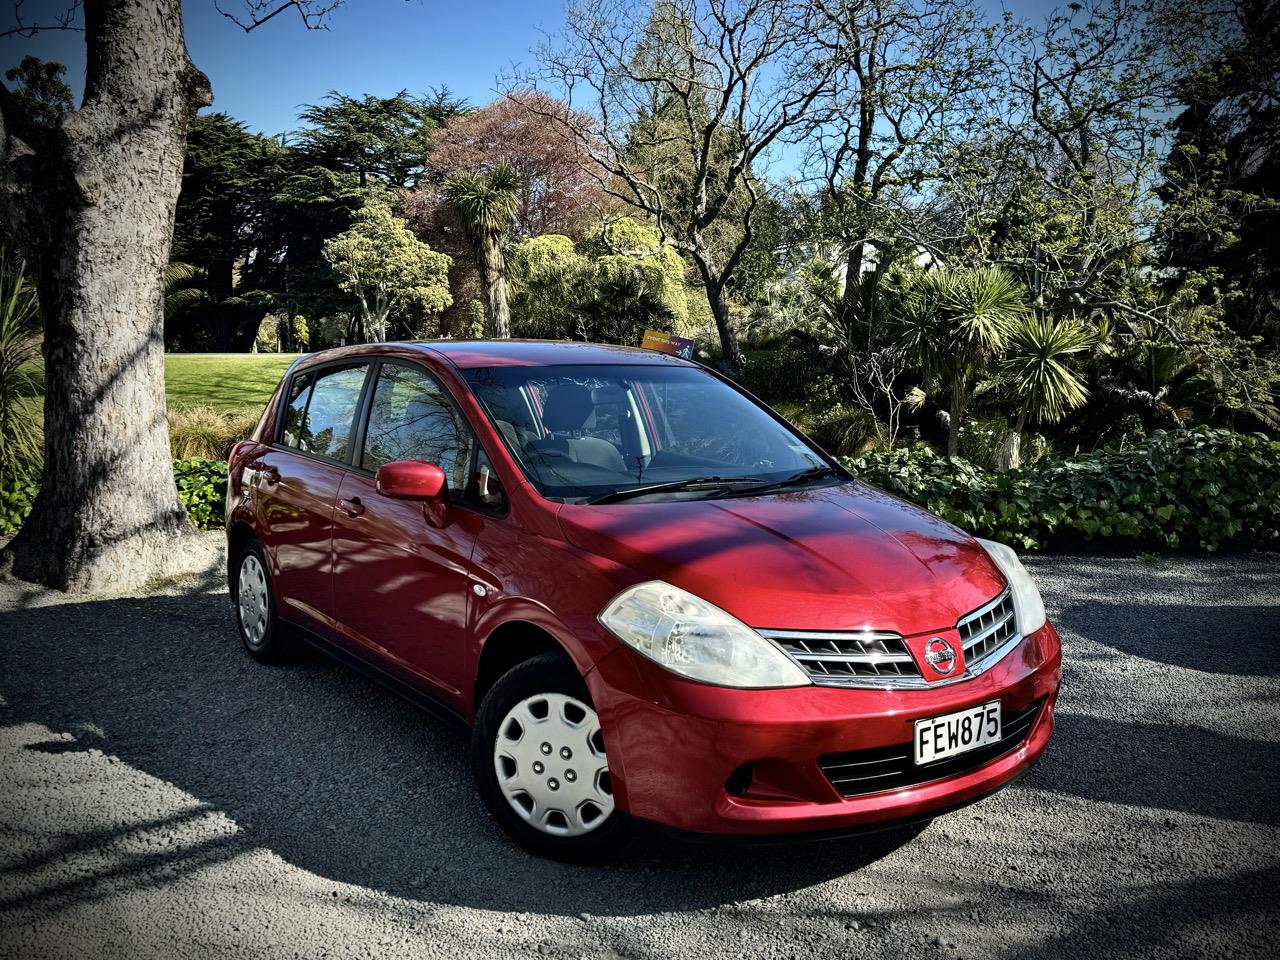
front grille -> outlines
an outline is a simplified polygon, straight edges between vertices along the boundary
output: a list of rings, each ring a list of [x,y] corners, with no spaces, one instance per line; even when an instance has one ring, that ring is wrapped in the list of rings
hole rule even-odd
[[[820,768],[841,796],[846,798],[896,790],[919,785],[971,771],[1013,751],[1026,741],[1043,705],[1041,698],[1014,714],[1004,716],[1002,724],[1002,739],[998,742],[957,756],[921,766],[914,765],[912,742],[883,747],[821,756],[818,760]]]
[[[906,678],[920,678],[920,673],[902,637],[896,633],[866,632],[824,632],[773,630],[761,630],[761,634],[773,640],[803,666],[815,683],[831,685],[855,684],[877,679],[896,681]]]
[[[977,665],[987,657],[1000,649],[1016,637],[1016,623],[1014,607],[1010,592],[1006,589],[1000,596],[962,618],[956,626],[963,646],[966,665],[971,668]]]

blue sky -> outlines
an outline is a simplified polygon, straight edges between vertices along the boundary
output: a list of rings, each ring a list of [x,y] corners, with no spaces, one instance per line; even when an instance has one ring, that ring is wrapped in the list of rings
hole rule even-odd
[[[211,79],[215,100],[213,109],[225,111],[259,133],[274,134],[296,129],[298,106],[319,101],[331,89],[358,96],[367,93],[387,95],[404,88],[416,93],[444,84],[477,106],[494,98],[497,74],[517,63],[528,64],[542,31],[555,32],[563,22],[564,0],[349,0],[333,14],[329,31],[307,31],[290,11],[248,34],[216,12],[213,0],[185,0],[186,35],[193,60]],[[0,71],[18,63],[26,52],[65,63],[77,98],[82,90],[84,59],[82,34],[52,31],[29,39],[12,37],[0,40]],[[1038,17],[1053,0],[1010,0],[1008,6],[1020,15]],[[65,7],[65,0],[26,0],[27,17],[34,19],[35,10]],[[239,0],[223,0],[226,9],[239,9]],[[1001,0],[986,0],[986,5],[998,9]]]
[[[290,11],[248,34],[219,15],[212,0],[184,0],[186,36],[192,59],[212,80],[216,110],[226,111],[256,131],[272,134],[295,129],[298,105],[317,102],[331,89],[351,94],[390,94],[404,87],[416,93],[443,84],[478,105],[493,99],[497,73],[515,62],[528,62],[542,30],[553,31],[562,23],[564,0],[349,0],[333,15],[329,31],[307,31]],[[85,61],[81,34],[50,32],[28,39],[10,37],[0,41],[0,71],[14,65],[28,52],[67,64],[69,80],[79,96]],[[27,10],[56,6],[60,0],[28,0]],[[225,9],[239,9],[237,0],[223,0]]]

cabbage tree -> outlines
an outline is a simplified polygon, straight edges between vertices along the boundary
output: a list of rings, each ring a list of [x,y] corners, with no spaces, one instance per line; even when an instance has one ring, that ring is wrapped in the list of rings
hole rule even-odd
[[[1014,323],[998,366],[1005,388],[1017,403],[1015,418],[1000,448],[997,463],[1000,470],[1016,469],[1021,463],[1021,434],[1028,422],[1055,422],[1085,403],[1088,394],[1080,374],[1072,367],[1072,358],[1090,349],[1094,342],[1094,336],[1073,318],[1060,320],[1047,315],[1025,314]]]

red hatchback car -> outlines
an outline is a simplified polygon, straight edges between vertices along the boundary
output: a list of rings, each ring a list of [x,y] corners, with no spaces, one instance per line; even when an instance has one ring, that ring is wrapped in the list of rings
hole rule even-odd
[[[473,725],[473,770],[488,810],[515,839],[541,853],[568,859],[605,855],[619,847],[636,819],[703,836],[826,835],[927,819],[994,792],[1032,766],[1051,738],[1061,647],[1033,582],[1010,548],[971,537],[930,514],[851,477],[803,435],[732,383],[693,363],[641,350],[573,343],[456,341],[347,347],[304,357],[290,367],[252,437],[233,450],[228,493],[229,580],[243,642],[254,658],[274,661],[298,634],[431,698]]]

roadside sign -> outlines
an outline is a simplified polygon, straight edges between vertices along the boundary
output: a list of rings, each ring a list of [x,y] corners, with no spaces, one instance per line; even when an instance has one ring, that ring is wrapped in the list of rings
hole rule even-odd
[[[693,340],[650,329],[645,329],[641,345],[643,348],[678,356],[684,359],[692,359],[694,344]]]

